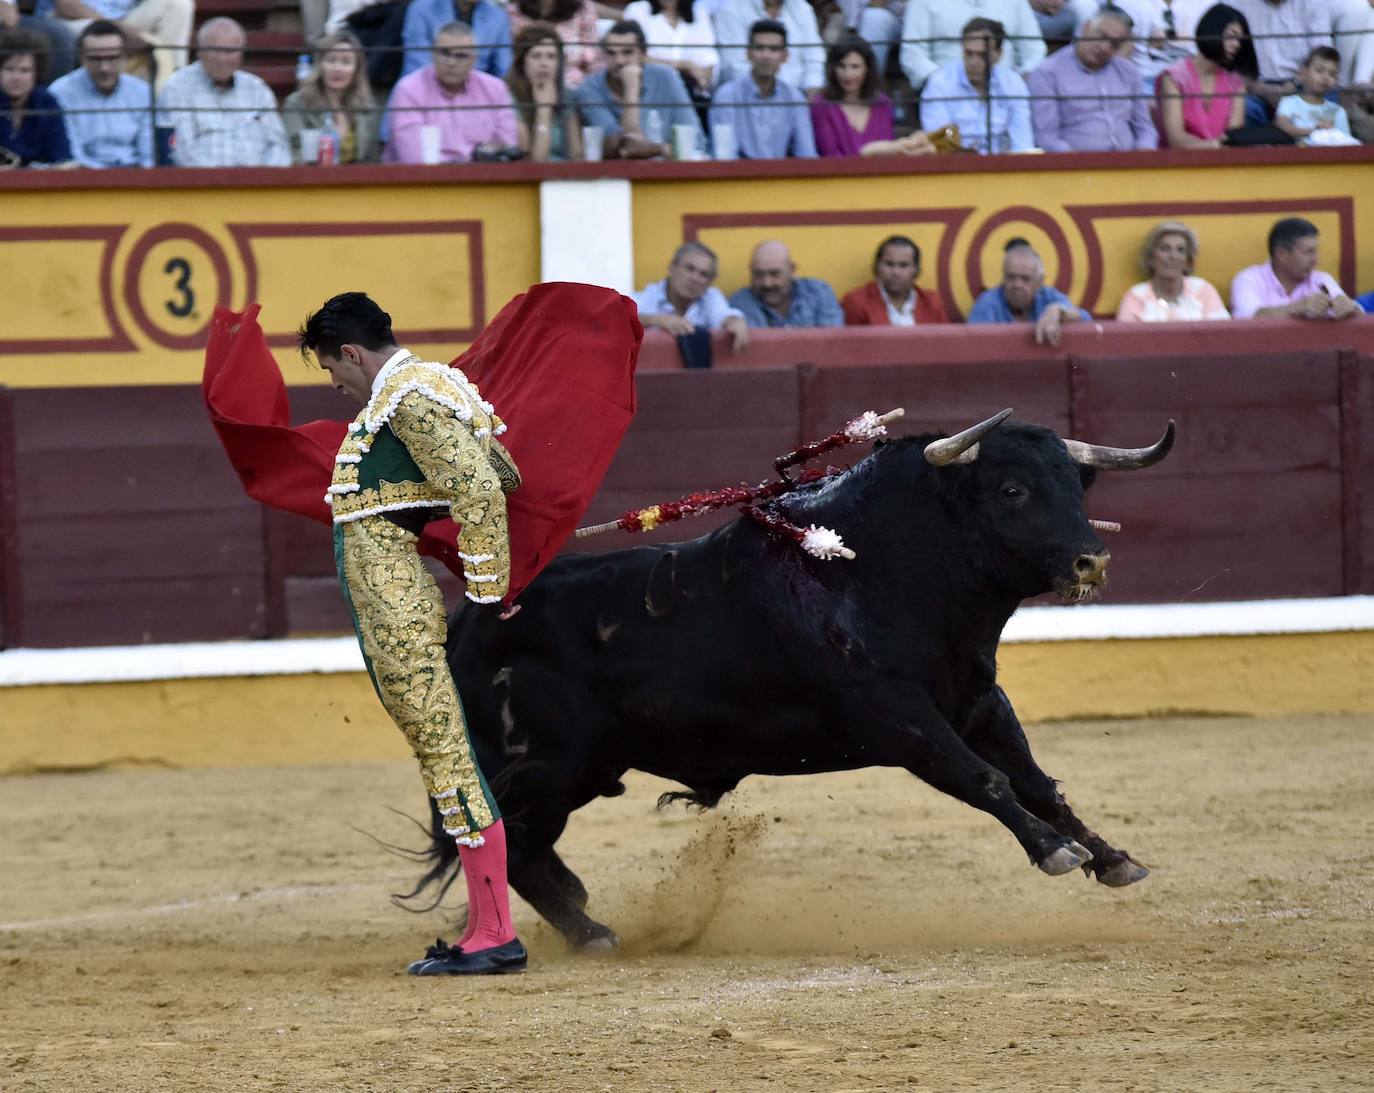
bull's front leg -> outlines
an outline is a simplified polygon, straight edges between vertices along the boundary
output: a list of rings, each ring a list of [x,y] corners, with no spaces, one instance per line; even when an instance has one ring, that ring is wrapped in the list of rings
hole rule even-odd
[[[860,718],[865,742],[881,756],[880,763],[904,767],[931,786],[998,819],[1018,840],[1034,865],[1050,875],[1060,875],[1092,860],[1091,851],[1024,808],[1013,790],[1007,775],[971,750],[933,705],[923,700],[900,707],[884,708],[864,700],[853,700],[852,718]]]
[[[1145,878],[1150,871],[1123,850],[1116,849],[1089,828],[1077,817],[1060,792],[1056,782],[1039,767],[1032,755],[1023,730],[1008,699],[1000,687],[994,687],[979,703],[965,727],[964,738],[972,750],[1007,776],[1016,795],[1032,813],[1049,823],[1058,831],[1086,846],[1092,854],[1092,861],[1083,867],[1101,883],[1115,887],[1125,886]]]

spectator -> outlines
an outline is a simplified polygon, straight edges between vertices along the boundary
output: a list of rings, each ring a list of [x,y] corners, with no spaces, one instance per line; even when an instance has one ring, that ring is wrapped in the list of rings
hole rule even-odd
[[[194,0],[38,0],[35,13],[42,17],[55,17],[65,23],[74,33],[79,33],[89,22],[100,19],[116,22],[124,32],[127,44],[154,51],[153,84],[160,91],[172,73],[186,66],[195,13]]]
[[[575,108],[565,92],[563,80],[563,43],[552,24],[532,22],[515,35],[513,65],[505,77],[515,103],[519,146],[535,162],[578,160],[583,158],[582,135]]]
[[[1342,133],[1354,143],[1346,111],[1337,103],[1328,101],[1326,96],[1338,86],[1341,55],[1330,46],[1318,46],[1311,51],[1297,74],[1299,91],[1280,100],[1275,113],[1275,125],[1304,145],[1320,142],[1312,139],[1325,129]]]
[[[1049,57],[1028,77],[1028,87],[1033,98],[1032,117],[1036,145],[1048,152],[1153,149],[1157,140],[1146,100],[1141,96],[1139,72],[1131,62],[1115,55],[1132,33],[1128,17],[1110,7],[1083,25],[1074,44]]]
[[[893,235],[882,241],[875,254],[873,269],[875,279],[850,291],[843,299],[842,308],[845,324],[851,326],[884,325],[909,327],[949,321],[939,295],[914,284],[920,273],[921,252],[916,243],[906,236]]]
[[[1080,24],[1093,16],[1100,9],[1097,0],[1037,0],[1029,0],[1047,49],[1056,49],[1072,40]]]
[[[1292,217],[1277,221],[1268,235],[1269,262],[1243,269],[1233,280],[1231,290],[1232,315],[1236,318],[1272,318],[1286,316],[1307,319],[1346,319],[1361,311],[1329,274],[1317,270],[1319,251],[1318,229],[1306,219]]]
[[[900,63],[914,90],[920,91],[931,74],[942,65],[960,59],[963,27],[974,17],[979,16],[1001,23],[1012,42],[1012,69],[1025,76],[1045,59],[1047,50],[1029,0],[910,0],[906,9],[901,34]]]
[[[1330,0],[1231,0],[1232,5],[1246,17],[1255,44],[1258,66],[1258,77],[1247,82],[1247,124],[1269,125],[1279,101],[1296,90],[1294,78],[1310,51],[1317,46],[1333,44]]]
[[[748,326],[742,312],[729,304],[721,291],[712,285],[718,273],[718,259],[711,249],[698,242],[689,242],[680,246],[674,254],[665,279],[648,285],[633,297],[639,309],[639,318],[644,327],[661,329],[674,336],[690,334],[697,328],[712,330],[725,329],[731,336],[733,350],[739,351],[748,345]]]
[[[75,36],[67,26],[58,20],[21,13],[16,0],[0,0],[0,32],[18,29],[24,29],[40,34],[47,42],[47,61],[46,72],[53,80],[71,71],[75,64]]]
[[[1142,80],[1141,88],[1148,97],[1154,98],[1159,75],[1170,66],[1195,51],[1195,44],[1180,37],[1178,30],[1178,14],[1171,0],[1111,0],[1111,6],[1120,9],[1131,19],[1133,32],[1130,42],[1121,51],[1120,55],[1132,61],[1140,72]]]
[[[402,35],[403,52],[402,77],[407,76],[432,64],[431,48],[439,30],[456,22],[468,25],[477,44],[476,71],[496,77],[504,77],[511,64],[511,22],[505,7],[492,0],[411,0],[405,13]]]
[[[295,163],[315,160],[302,155],[301,133],[306,130],[333,131],[338,142],[336,159],[338,163],[377,162],[380,152],[379,128],[380,116],[368,77],[361,42],[350,31],[338,31],[324,34],[316,44],[316,63],[299,88],[286,98],[281,112]]]
[[[997,21],[976,16],[962,30],[962,59],[947,62],[931,74],[920,97],[922,126],[934,130],[950,124],[958,126],[961,144],[982,153],[1026,152],[1034,148],[1029,92],[1025,81],[1015,72],[1000,64],[1006,29]]]
[[[425,163],[423,130],[430,126],[438,130],[438,161],[442,163],[470,162],[477,151],[503,149],[517,144],[516,116],[510,91],[503,80],[475,68],[478,51],[470,25],[454,22],[439,28],[432,44],[433,63],[403,78],[394,89],[387,107],[389,132],[383,160],[394,163],[415,164]]]
[[[152,92],[147,82],[122,72],[126,55],[124,36],[118,25],[104,19],[90,22],[77,39],[81,67],[52,83],[49,90],[62,107],[71,154],[81,166],[96,168],[127,167],[149,167],[153,165]]]
[[[722,66],[720,79],[727,80],[747,75],[750,65],[746,47],[749,41],[748,29],[760,20],[773,20],[784,25],[787,40],[793,44],[777,76],[785,83],[801,89],[809,96],[820,90],[824,80],[825,53],[815,12],[808,0],[725,0],[714,14],[715,34]]]
[[[585,80],[574,95],[584,123],[600,127],[604,135],[603,155],[634,159],[651,158],[666,155],[671,151],[666,141],[674,125],[690,125],[700,139],[700,123],[680,79],[670,67],[647,63],[644,31],[637,22],[623,20],[612,25],[601,43],[606,56],[606,68]]]
[[[1044,264],[1032,247],[1023,240],[1018,239],[1009,244],[1004,254],[1002,283],[979,294],[968,319],[969,324],[1034,322],[1033,337],[1037,344],[1059,345],[1062,324],[1089,319],[1088,314],[1077,307],[1059,290],[1044,284]]]
[[[716,90],[709,116],[716,158],[731,158],[727,144],[720,139],[719,127],[726,124],[732,129],[738,158],[750,159],[815,158],[817,154],[810,111],[800,89],[777,78],[788,57],[785,26],[775,20],[759,20],[750,27],[748,55],[751,65],[750,71],[726,81]]]
[[[1336,47],[1343,58],[1340,83],[1344,86],[1366,85],[1374,81],[1374,4],[1367,0],[1331,0],[1330,9]]]
[[[599,36],[597,9],[593,0],[508,0],[506,7],[509,14],[512,32],[517,32],[532,21],[553,23],[564,45],[564,80],[569,89],[577,88],[589,76],[599,72],[605,65],[604,56],[597,46]]]
[[[1215,288],[1205,280],[1192,274],[1199,248],[1196,234],[1182,222],[1166,221],[1156,226],[1148,235],[1142,251],[1142,263],[1149,279],[1134,286],[1125,292],[1115,317],[1121,321],[1162,322],[1226,319],[1230,316]]]
[[[754,250],[750,262],[750,286],[737,291],[729,299],[730,304],[741,312],[750,327],[838,327],[843,325],[844,316],[832,288],[821,279],[795,277],[795,266],[785,245],[780,242],[770,241],[759,244]]]
[[[893,46],[899,42],[906,0],[840,0],[843,26],[870,44],[875,56],[875,68],[881,82]],[[826,40],[835,41],[836,37],[826,34]],[[844,34],[836,36],[842,38]]]
[[[918,130],[900,140],[895,139],[893,104],[880,89],[879,75],[873,50],[862,38],[850,37],[831,47],[827,56],[825,88],[810,102],[811,122],[820,154],[827,157],[845,157],[901,154],[908,155],[934,154],[935,149],[924,132]]]
[[[226,17],[216,17],[202,25],[197,35],[197,61],[171,74],[158,97],[158,126],[172,130],[172,155],[175,165],[189,167],[282,166],[290,165],[290,149],[272,91],[261,78],[242,70],[245,35],[241,25]]]
[[[20,165],[54,165],[68,162],[72,159],[60,106],[56,98],[41,85],[47,54],[47,40],[35,31],[21,30],[0,32],[0,146],[18,158]]]
[[[1257,71],[1254,47],[1244,15],[1226,4],[1215,4],[1204,13],[1196,27],[1197,55],[1181,58],[1160,75],[1157,87],[1160,132],[1166,148],[1216,148],[1221,146],[1228,131],[1244,125],[1246,78],[1254,79]]]
[[[693,100],[708,104],[720,65],[713,26],[709,15],[694,9],[694,0],[632,0],[624,9],[624,18],[638,23],[643,28],[649,43],[648,60],[676,69]]]

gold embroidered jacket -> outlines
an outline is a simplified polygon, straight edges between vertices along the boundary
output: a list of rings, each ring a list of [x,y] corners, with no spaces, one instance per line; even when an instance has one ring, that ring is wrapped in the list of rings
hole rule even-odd
[[[400,509],[448,509],[460,527],[458,546],[470,599],[482,603],[498,602],[509,590],[510,555],[505,495],[519,486],[521,477],[510,455],[496,437],[506,430],[502,420],[458,369],[410,356],[386,366],[377,377],[371,398],[355,420],[336,458],[334,475],[326,497],[336,525]]]

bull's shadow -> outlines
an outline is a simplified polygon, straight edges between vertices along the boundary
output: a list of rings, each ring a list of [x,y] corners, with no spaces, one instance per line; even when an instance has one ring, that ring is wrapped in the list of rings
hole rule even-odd
[[[1161,460],[1173,446],[1174,426],[1150,449],[1112,449],[1061,439],[1044,427],[1006,421],[1008,410],[952,438],[929,436],[882,442],[848,473],[798,489],[772,504],[793,523],[834,528],[857,557],[820,562],[745,517],[693,541],[558,558],[522,595],[522,612],[504,623],[487,611],[461,607],[451,618],[448,651],[477,754],[507,819],[510,881],[518,892],[575,947],[614,946],[615,933],[586,915],[587,890],[554,850],[570,814],[598,796],[619,796],[625,771],[636,768],[687,787],[664,797],[712,807],[746,776],[805,774],[873,766],[903,767],[932,786],[998,818],[1045,873],[1062,875],[1079,866],[1105,885],[1122,886],[1145,878],[1147,869],[1085,827],[1034,760],[1020,725],[996,678],[995,656],[1002,629],[1022,600],[1052,591],[1070,603],[1089,599],[1104,585],[1109,557],[1082,508],[1097,469],[1137,469]],[[458,854],[434,814],[433,864],[420,886],[452,879]]]

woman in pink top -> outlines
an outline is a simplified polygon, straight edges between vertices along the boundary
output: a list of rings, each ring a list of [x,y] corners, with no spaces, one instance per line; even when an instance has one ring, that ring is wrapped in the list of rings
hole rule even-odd
[[[597,9],[592,0],[510,0],[506,5],[513,36],[530,23],[536,21],[552,23],[564,45],[564,82],[568,89],[576,88],[585,78],[604,67],[604,60],[599,46]]]
[[[1183,58],[1161,73],[1155,87],[1158,103],[1157,119],[1163,145],[1172,148],[1219,148],[1228,130],[1243,126],[1245,118],[1245,78],[1257,78],[1257,60],[1247,21],[1242,13],[1225,4],[1215,4],[1200,17],[1196,33],[1198,55]]]
[[[893,106],[891,100],[880,91],[875,56],[869,44],[860,37],[848,37],[830,49],[827,56],[825,88],[812,100],[810,107],[817,152],[823,157],[932,154],[935,150],[924,133],[918,131],[900,140],[894,138]]]
[[[1198,251],[1198,242],[1195,233],[1183,223],[1167,221],[1156,226],[1147,237],[1142,253],[1142,261],[1150,279],[1130,288],[1122,298],[1116,317],[1120,321],[1160,322],[1229,319],[1230,315],[1215,288],[1203,279],[1192,275]]]

